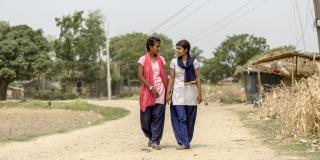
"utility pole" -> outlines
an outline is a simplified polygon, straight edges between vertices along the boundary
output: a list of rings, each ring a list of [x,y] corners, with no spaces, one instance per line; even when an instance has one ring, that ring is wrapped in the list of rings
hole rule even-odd
[[[317,29],[318,43],[319,51],[320,53],[320,0],[314,0],[314,4],[315,16],[315,25]]]
[[[107,62],[107,86],[108,96],[108,100],[111,100],[111,93],[112,95],[111,88],[111,83],[110,68],[110,52],[109,47],[110,43],[109,32],[110,29],[109,28],[110,24],[109,26],[109,21],[107,27],[107,44],[106,48],[107,56],[106,60]]]
[[[100,92],[101,84],[101,76],[102,72],[101,74],[101,67],[102,69],[101,64],[101,60],[102,62],[101,58],[102,54],[101,55],[101,51],[102,53],[101,46],[98,52],[99,62],[99,71],[100,71],[98,79],[98,93],[97,94],[98,98],[100,98],[100,94],[101,90]]]

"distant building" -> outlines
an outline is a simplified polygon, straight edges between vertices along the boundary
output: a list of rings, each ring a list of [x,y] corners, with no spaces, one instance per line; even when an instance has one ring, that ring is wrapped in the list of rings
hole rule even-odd
[[[281,50],[283,51],[268,52],[259,56],[255,57],[247,62],[244,66],[241,66],[236,69],[235,74],[236,77],[240,77],[244,82],[244,86],[246,94],[246,98],[248,103],[254,103],[260,99],[261,99],[263,92],[267,92],[273,87],[284,85],[289,86],[294,85],[295,81],[299,81],[301,78],[305,78],[315,73],[320,73],[320,57],[318,54],[302,53],[295,51]]]

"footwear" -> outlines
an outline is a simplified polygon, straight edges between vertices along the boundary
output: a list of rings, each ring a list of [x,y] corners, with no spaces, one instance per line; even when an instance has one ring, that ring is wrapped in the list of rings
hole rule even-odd
[[[152,143],[151,146],[153,149],[157,150],[161,150],[161,149],[160,145]]]
[[[185,150],[190,149],[190,146],[182,145],[180,145],[175,149],[180,150]]]
[[[152,142],[153,141],[149,140],[147,146],[150,147],[151,147]]]

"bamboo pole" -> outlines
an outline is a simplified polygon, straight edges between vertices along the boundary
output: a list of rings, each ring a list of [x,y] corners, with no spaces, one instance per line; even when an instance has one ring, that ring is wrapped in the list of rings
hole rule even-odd
[[[297,77],[298,73],[298,58],[301,63],[301,58],[300,58],[296,56],[295,59],[295,66],[296,64],[295,69],[295,74]]]
[[[292,59],[292,67],[291,80],[291,85],[293,88],[294,84],[295,72],[295,56],[293,56]]]

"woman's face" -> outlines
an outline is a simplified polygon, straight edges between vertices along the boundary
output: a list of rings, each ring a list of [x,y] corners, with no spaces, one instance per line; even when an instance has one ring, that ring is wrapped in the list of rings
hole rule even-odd
[[[178,57],[179,57],[183,56],[187,54],[188,50],[183,48],[184,47],[178,46],[176,46],[176,53]]]
[[[160,48],[161,46],[159,42],[156,42],[155,45],[151,46],[150,47],[150,52],[155,53],[153,54],[158,54],[160,52]]]

